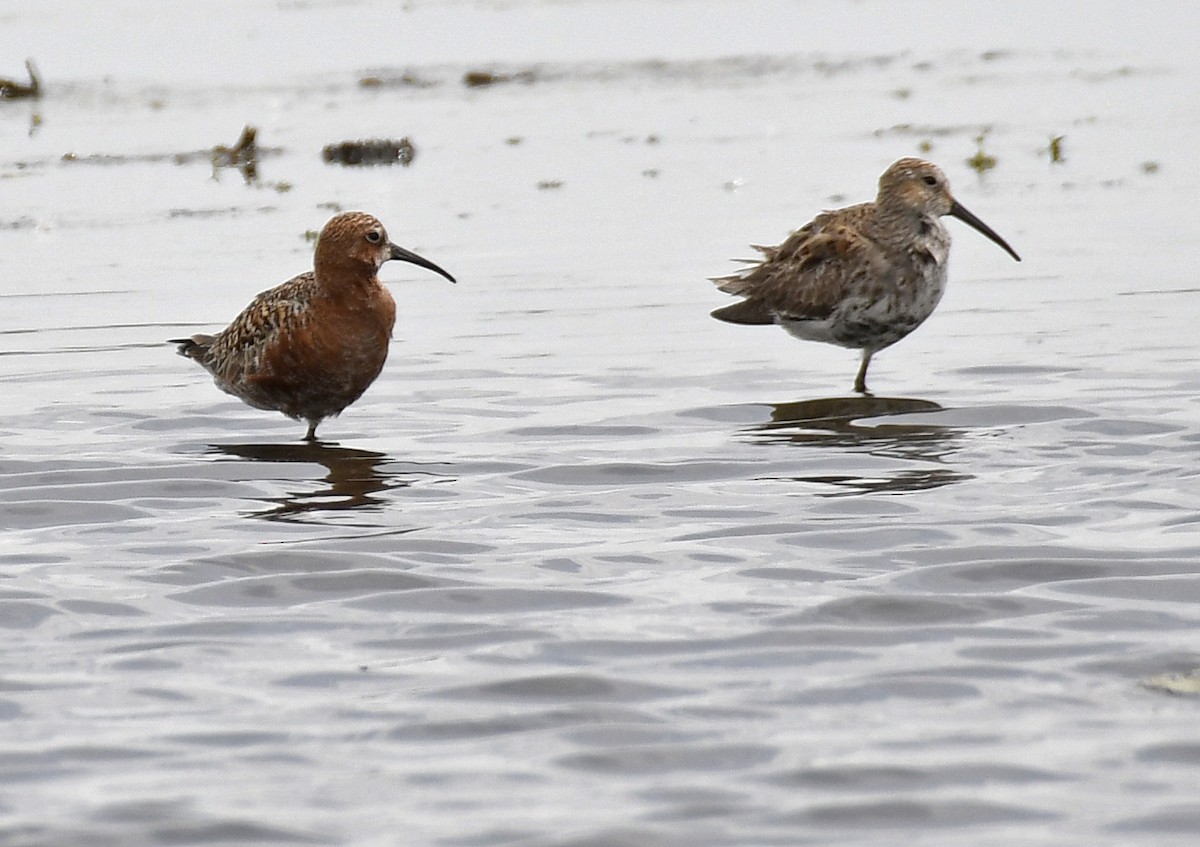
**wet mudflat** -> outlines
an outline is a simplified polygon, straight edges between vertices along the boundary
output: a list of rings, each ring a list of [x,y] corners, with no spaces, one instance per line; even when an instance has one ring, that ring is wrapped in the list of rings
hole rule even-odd
[[[22,78],[26,54],[36,58],[42,96],[0,103],[0,379],[6,400],[0,439],[0,843],[440,845],[1189,844],[1200,827],[1197,698],[1147,683],[1200,668],[1200,377],[1196,373],[1195,88],[1200,69],[1179,16],[1123,21],[1119,5],[1058,21],[1035,5],[973,4],[948,22],[917,2],[892,21],[873,5],[835,4],[805,28],[806,4],[685,2],[252,4],[238,21],[159,15],[135,44],[95,38],[106,24],[89,5],[64,1],[0,17],[0,77]],[[708,318],[729,300],[705,280],[824,209],[871,198],[879,172],[904,154],[938,161],[962,202],[1014,244],[1022,265],[954,220],[949,292],[930,322],[872,363],[873,398],[851,395],[856,354]],[[340,208],[374,212],[396,240],[446,267],[457,287],[393,262],[382,270],[400,306],[392,357],[378,382],[309,446],[302,425],[225,397],[163,339],[220,328],[258,292],[309,267],[312,232]],[[325,162],[323,149],[357,139],[410,139],[411,163],[359,167]],[[257,128],[255,169],[212,152],[233,149],[247,123]]]

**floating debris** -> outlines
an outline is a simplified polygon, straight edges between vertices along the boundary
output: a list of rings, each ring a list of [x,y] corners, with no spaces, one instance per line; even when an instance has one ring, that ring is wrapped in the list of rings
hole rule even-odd
[[[216,145],[212,151],[214,164],[225,166],[237,165],[249,159],[257,158],[257,128],[251,125],[245,125],[237,142],[231,147]]]
[[[358,82],[359,86],[363,88],[379,88],[389,86],[397,86],[417,88],[428,88],[436,86],[438,82],[421,77],[410,71],[405,71],[401,75],[393,77],[387,77],[372,75],[361,77]]]
[[[13,80],[0,78],[0,100],[7,99],[36,99],[40,97],[41,91],[41,81],[32,60],[27,58],[25,65],[30,81],[26,84]]]
[[[1190,672],[1162,674],[1147,678],[1141,681],[1142,685],[1147,688],[1181,696],[1193,696],[1200,695],[1200,670],[1195,670]]]
[[[477,71],[469,71],[464,74],[463,83],[468,87],[480,87],[492,85],[501,80],[501,77],[491,72]]]
[[[872,135],[877,138],[897,136],[901,137],[920,136],[932,138],[948,137],[965,133],[978,131],[978,125],[961,124],[955,125],[945,125],[903,123],[873,130]]]
[[[537,188],[540,190],[548,190],[561,188],[564,184],[562,180],[542,180],[537,183]]]
[[[344,142],[326,145],[322,151],[323,160],[327,163],[349,166],[367,166],[400,164],[407,167],[415,158],[415,148],[409,138],[405,137],[398,140],[384,139],[375,139]]]
[[[421,88],[448,86],[485,87],[507,83],[568,84],[591,83],[609,85],[623,81],[642,83],[684,84],[690,87],[700,84],[740,85],[742,81],[781,76],[796,77],[819,73],[826,76],[887,67],[907,60],[906,52],[892,55],[869,55],[839,62],[814,61],[806,56],[771,57],[755,56],[674,60],[652,59],[621,61],[610,60],[507,64],[498,61],[476,66],[439,63],[435,65],[394,69],[372,68],[362,73],[355,82],[362,88],[414,87]]]
[[[531,70],[523,70],[509,73],[481,70],[472,70],[465,73],[463,77],[463,83],[468,87],[485,87],[497,84],[518,82],[527,84],[536,81],[536,74]]]
[[[255,128],[247,126],[238,141],[231,148],[221,145],[201,150],[173,153],[160,152],[136,154],[109,154],[103,153],[81,154],[69,150],[60,157],[62,162],[102,165],[120,165],[138,163],[154,163],[171,162],[182,165],[204,161],[212,164],[214,168],[227,167],[243,168],[252,162],[256,167],[258,158],[270,155],[276,155],[282,152],[282,148],[263,147],[257,144]]]
[[[239,169],[248,184],[256,181],[258,177],[257,168],[258,161],[257,128],[246,124],[237,142],[231,147],[220,145],[215,146],[211,152],[212,163],[215,175],[217,169],[224,167],[231,167]]]
[[[1051,163],[1056,164],[1065,162],[1065,158],[1063,152],[1063,143],[1065,136],[1059,135],[1051,137],[1048,147],[1048,151]]]
[[[160,152],[133,154],[109,154],[103,153],[81,154],[71,151],[64,153],[60,159],[63,163],[99,165],[107,166],[152,163],[173,163],[177,165],[186,165],[204,162],[211,166],[211,175],[214,180],[219,179],[220,173],[225,168],[237,169],[243,177],[246,184],[259,188],[268,188],[281,193],[289,191],[294,187],[286,181],[264,182],[259,180],[258,160],[266,156],[279,155],[283,148],[260,146],[257,141],[257,129],[247,124],[236,142],[233,146],[217,145],[207,149],[174,153]]]
[[[977,150],[974,156],[966,160],[967,164],[980,175],[996,167],[997,161],[994,157],[988,154],[984,151],[984,143],[986,135],[986,131],[976,137]]]
[[[1141,164],[1141,169],[1144,174],[1154,174],[1158,172],[1160,168],[1159,163],[1154,161],[1146,161]]]
[[[247,124],[233,146],[219,145],[203,150],[174,153],[156,153],[125,155],[99,154],[79,155],[73,152],[62,154],[61,161],[68,163],[111,165],[169,162],[182,165],[203,161],[210,163],[214,180],[218,179],[222,169],[231,168],[239,171],[247,185],[259,188],[268,188],[283,194],[293,189],[293,185],[287,181],[264,182],[259,179],[258,162],[261,155],[274,155],[282,152],[280,148],[264,148],[257,144],[257,128]]]

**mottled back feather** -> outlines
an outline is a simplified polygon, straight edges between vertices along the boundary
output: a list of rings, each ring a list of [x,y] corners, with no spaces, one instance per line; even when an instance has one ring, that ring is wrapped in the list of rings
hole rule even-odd
[[[310,271],[299,275],[276,287],[259,293],[226,329],[217,334],[207,350],[207,358],[199,362],[217,378],[232,385],[242,380],[274,376],[271,352],[278,348],[281,337],[299,337],[309,326],[311,305],[318,290],[314,273]]]
[[[888,272],[886,252],[871,238],[866,224],[874,210],[874,204],[861,204],[821,214],[775,248],[758,248],[765,254],[760,262],[737,273],[713,279],[721,291],[744,297],[761,304],[758,308],[782,316],[807,319],[824,319],[843,303],[864,274],[875,275]],[[724,310],[716,310],[714,317],[726,319]],[[735,317],[739,312],[726,313]]]

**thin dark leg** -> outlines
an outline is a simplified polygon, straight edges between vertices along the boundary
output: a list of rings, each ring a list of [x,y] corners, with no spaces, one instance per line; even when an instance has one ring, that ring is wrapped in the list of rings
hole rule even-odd
[[[864,350],[860,367],[854,385],[854,391],[864,394],[869,393],[866,386],[866,375],[873,351],[869,350]]]

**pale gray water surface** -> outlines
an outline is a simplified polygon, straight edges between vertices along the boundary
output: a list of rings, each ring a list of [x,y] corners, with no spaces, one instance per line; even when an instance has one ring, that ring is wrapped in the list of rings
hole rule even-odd
[[[43,100],[0,102],[0,376],[5,397],[0,454],[0,845],[395,845],[1192,844],[1200,827],[1200,700],[1145,686],[1147,678],[1200,668],[1200,378],[1197,374],[1197,9],[1186,4],[874,3],[728,2],[276,3],[106,4],[61,0],[0,10],[0,76],[17,77],[31,54],[47,83]],[[775,243],[821,208],[869,199],[886,164],[915,153],[941,163],[961,200],[1023,254],[1022,265],[956,222],[950,292],[927,327],[875,359],[872,398],[849,397],[855,354],[708,318],[727,299],[707,282],[755,243]],[[402,308],[392,358],[378,383],[309,447],[300,425],[228,399],[163,339],[222,326],[257,292],[308,267],[312,231],[337,207],[376,212],[397,241],[451,270],[457,287],[409,266],[384,267]],[[343,168],[320,161],[325,143],[409,135],[418,151],[411,167]],[[232,142],[249,122],[264,148],[255,182],[185,154]],[[997,166],[980,177],[966,165],[980,134]],[[460,80],[480,68],[519,80],[470,90]],[[1052,165],[1046,146],[1061,134],[1066,161]]]

